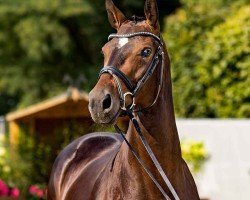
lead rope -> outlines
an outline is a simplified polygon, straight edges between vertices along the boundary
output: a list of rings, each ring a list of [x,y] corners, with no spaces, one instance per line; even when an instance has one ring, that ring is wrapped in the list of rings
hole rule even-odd
[[[144,146],[150,156],[150,157],[161,176],[175,199],[176,200],[180,200],[180,199],[177,194],[171,183],[167,177],[160,164],[153,152],[142,133],[139,125],[138,122],[131,111],[132,110],[127,110],[127,115],[128,115],[136,130],[136,131]],[[127,140],[122,132],[117,125],[114,125],[117,131],[121,134],[129,148],[138,161],[152,180],[156,185],[163,195],[167,200],[171,200],[169,197],[152,174],[145,166],[145,165],[141,159],[130,144]]]

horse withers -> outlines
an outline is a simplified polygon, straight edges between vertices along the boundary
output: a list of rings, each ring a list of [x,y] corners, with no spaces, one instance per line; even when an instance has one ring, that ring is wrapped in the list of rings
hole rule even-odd
[[[91,199],[106,200],[117,200],[121,199],[142,200],[174,199],[189,200],[199,200],[197,189],[192,176],[185,162],[182,158],[179,139],[176,126],[173,106],[170,70],[170,63],[167,51],[160,34],[157,5],[155,0],[146,0],[144,9],[145,18],[135,17],[131,20],[127,19],[123,13],[113,4],[112,0],[106,0],[106,8],[111,26],[117,30],[117,34],[111,34],[107,43],[103,46],[102,51],[104,55],[104,67],[101,71],[98,82],[89,95],[89,108],[92,118],[96,123],[107,124],[115,124],[119,116],[127,114],[132,118],[125,136],[113,133],[93,133],[80,137],[68,145],[59,155],[54,163],[48,187],[47,200],[87,200]]]

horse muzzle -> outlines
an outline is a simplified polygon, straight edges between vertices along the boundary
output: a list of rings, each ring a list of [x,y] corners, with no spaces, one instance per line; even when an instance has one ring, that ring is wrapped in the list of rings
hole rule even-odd
[[[112,92],[107,89],[98,89],[95,87],[89,94],[89,109],[91,116],[94,121],[94,122],[102,124],[111,124],[115,122],[119,115],[120,109],[120,104],[119,97],[116,97],[116,95],[112,94]]]

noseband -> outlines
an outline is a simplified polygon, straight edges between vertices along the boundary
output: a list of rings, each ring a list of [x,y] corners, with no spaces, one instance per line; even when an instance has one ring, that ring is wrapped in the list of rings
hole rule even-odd
[[[107,73],[111,74],[115,81],[117,85],[118,91],[120,98],[120,106],[122,110],[126,111],[126,112],[135,128],[135,129],[145,148],[154,164],[171,193],[175,200],[179,200],[179,198],[171,183],[167,177],[159,162],[155,156],[153,152],[142,133],[141,129],[138,122],[133,113],[145,110],[151,107],[156,103],[160,93],[162,87],[163,79],[164,65],[164,61],[163,42],[161,38],[154,34],[149,32],[137,32],[135,33],[119,35],[121,34],[112,34],[107,38],[110,40],[113,38],[128,38],[138,36],[145,36],[154,38],[159,44],[157,49],[145,73],[139,80],[135,86],[134,86],[132,82],[127,75],[117,68],[113,66],[106,66],[101,70],[99,74],[99,79],[103,73]],[[158,86],[158,90],[153,102],[148,106],[144,108],[135,109],[135,98],[139,91],[147,81],[157,67],[159,62],[161,62],[160,76],[160,80]],[[154,176],[146,166],[145,164],[138,154],[134,149],[126,138],[124,134],[119,127],[115,125],[117,132],[120,133],[132,153],[138,161],[148,175],[155,184],[162,194],[167,200],[171,200],[167,194]],[[126,106],[126,100],[127,96],[131,96],[132,102],[130,105]],[[124,93],[122,88],[121,79],[129,91]]]
[[[164,62],[163,42],[162,42],[161,38],[154,34],[149,32],[135,32],[137,33],[125,34],[120,35],[118,34],[113,34],[109,35],[108,40],[110,40],[114,38],[129,38],[137,36],[146,36],[151,37],[155,39],[159,45],[156,51],[152,60],[143,76],[141,77],[135,86],[134,85],[127,75],[125,75],[122,71],[117,68],[113,66],[106,66],[101,70],[99,74],[99,78],[100,78],[102,74],[107,73],[111,74],[113,77],[117,85],[120,98],[121,109],[125,111],[130,110],[134,112],[137,112],[142,111],[148,109],[153,106],[156,102],[159,96],[162,85],[163,80]],[[161,62],[160,79],[156,96],[153,102],[148,106],[144,108],[141,108],[135,109],[135,98],[139,91],[153,73],[157,66],[160,60]],[[126,86],[129,91],[124,93],[122,87],[120,80],[124,81],[123,82]],[[131,96],[132,100],[131,104],[127,106],[126,104],[126,100],[127,96]]]

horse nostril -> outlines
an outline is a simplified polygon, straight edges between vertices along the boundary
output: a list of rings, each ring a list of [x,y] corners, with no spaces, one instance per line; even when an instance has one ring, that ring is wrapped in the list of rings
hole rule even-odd
[[[103,101],[103,105],[101,106],[103,106],[103,110],[109,109],[111,105],[111,98],[110,94],[107,94],[104,99]]]

